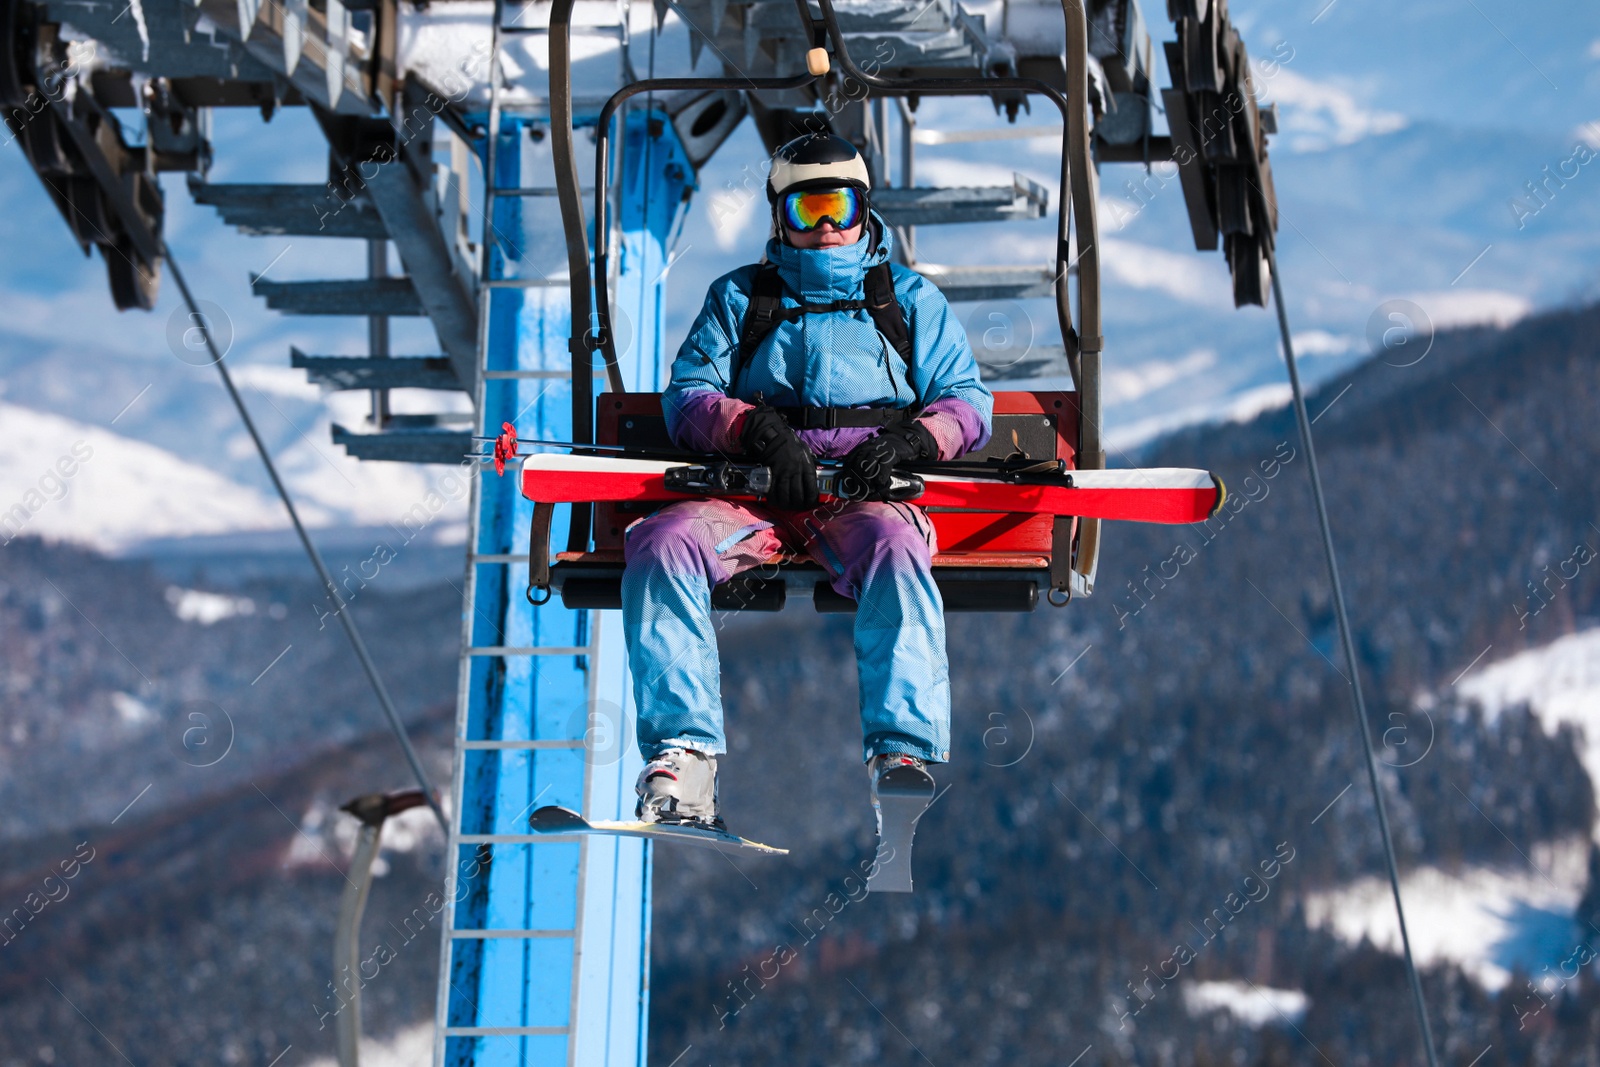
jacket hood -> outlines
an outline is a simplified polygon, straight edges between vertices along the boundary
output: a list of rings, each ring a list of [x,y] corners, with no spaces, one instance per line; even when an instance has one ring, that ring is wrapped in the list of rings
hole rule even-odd
[[[893,240],[888,228],[876,211],[872,211],[861,239],[850,245],[824,249],[801,249],[785,244],[776,235],[768,240],[765,259],[776,266],[788,292],[807,303],[823,303],[860,298],[863,294],[864,277],[869,269],[889,259],[893,249]]]

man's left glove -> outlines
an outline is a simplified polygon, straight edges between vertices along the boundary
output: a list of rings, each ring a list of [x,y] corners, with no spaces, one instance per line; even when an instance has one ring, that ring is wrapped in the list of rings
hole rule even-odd
[[[773,480],[773,485],[765,500],[769,505],[780,510],[800,510],[815,507],[819,502],[815,457],[781,415],[768,404],[762,403],[745,413],[740,445],[744,452],[769,467]]]
[[[899,427],[883,430],[859,444],[844,458],[843,467],[847,477],[845,482],[846,494],[852,499],[884,499],[890,491],[894,467],[904,464],[938,459],[938,446],[931,433],[919,422],[913,420]]]

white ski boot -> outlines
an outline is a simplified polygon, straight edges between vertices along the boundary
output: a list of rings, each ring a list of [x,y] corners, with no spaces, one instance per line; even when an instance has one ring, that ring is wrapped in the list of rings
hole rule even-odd
[[[934,799],[935,784],[922,759],[902,753],[876,755],[867,764],[871,785],[872,802],[877,816],[878,848],[868,886],[868,892],[912,892],[911,853],[916,823]]]
[[[681,748],[672,748],[664,751],[646,763],[636,783],[637,803],[636,816],[641,823],[690,824],[725,832],[726,828],[720,814],[718,799],[716,757],[699,751]]]

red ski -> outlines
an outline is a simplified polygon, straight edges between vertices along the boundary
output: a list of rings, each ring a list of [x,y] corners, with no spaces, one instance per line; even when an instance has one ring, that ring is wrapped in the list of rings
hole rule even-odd
[[[928,473],[902,477],[896,498],[913,501],[920,506],[974,511],[1068,515],[1092,518],[1174,524],[1200,522],[1215,514],[1225,498],[1222,482],[1207,471],[1183,468],[1068,471],[1062,474],[1026,475],[1004,479]],[[766,469],[747,465],[553,454],[522,456],[523,495],[538,503],[679,500],[698,495],[716,495],[759,500]],[[818,480],[824,496],[831,496],[837,470],[822,467]]]

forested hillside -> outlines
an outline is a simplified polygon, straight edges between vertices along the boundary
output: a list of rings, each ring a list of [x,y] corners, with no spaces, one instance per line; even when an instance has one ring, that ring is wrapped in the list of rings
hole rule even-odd
[[[787,863],[658,852],[655,1050],[664,1063],[689,1043],[716,1062],[761,1062],[777,1047],[787,1062],[1065,1064],[1091,1043],[1097,1063],[1422,1063],[1399,961],[1307,928],[1299,901],[1306,893],[1381,869],[1381,849],[1344,679],[1301,443],[1286,409],[1245,424],[1197,428],[1113,464],[1208,466],[1225,477],[1235,504],[1205,528],[1112,527],[1093,599],[1023,617],[950,618],[957,750],[919,835],[915,896],[850,900],[847,875],[870,854],[870,810],[858,760],[848,620],[797,617],[735,624],[723,658],[734,754],[725,762],[723,804],[739,832],[799,848]],[[1537,843],[1589,834],[1595,800],[1568,730],[1551,736],[1526,712],[1490,724],[1452,696],[1451,681],[1483,653],[1485,663],[1597,620],[1600,584],[1587,573],[1546,582],[1581,544],[1599,550],[1600,362],[1595,356],[1600,309],[1541,316],[1510,330],[1442,334],[1423,361],[1400,369],[1376,360],[1320,390],[1311,403],[1358,646],[1402,864],[1525,866]],[[1453,969],[1438,968],[1426,977],[1443,1055],[1464,1064],[1493,1043],[1481,1064],[1593,1061],[1600,997],[1591,991],[1519,1032],[1516,993],[1493,999]],[[1200,1023],[1186,1010],[1181,987],[1223,978],[1306,993],[1310,1005],[1297,1033],[1278,1019],[1255,1031],[1220,1012]],[[1259,866],[1292,854],[1269,882]]]
[[[293,1044],[295,1063],[333,1051],[331,945],[355,822],[336,808],[359,794],[407,787],[410,779],[379,709],[315,580],[249,577],[209,592],[177,587],[145,563],[108,560],[79,549],[18,538],[0,555],[0,898],[9,921],[0,937],[0,1065],[121,1063],[102,1033],[136,1064],[266,1064]],[[374,652],[435,780],[448,781],[459,596],[449,585],[403,592],[382,572],[362,588],[350,585],[351,605],[369,634],[383,632]],[[364,929],[375,938],[411,913],[441,878],[442,838],[423,809],[392,823]],[[364,993],[369,1032],[381,1033],[431,1015],[438,954],[437,928],[407,942],[393,936],[397,956]]]

